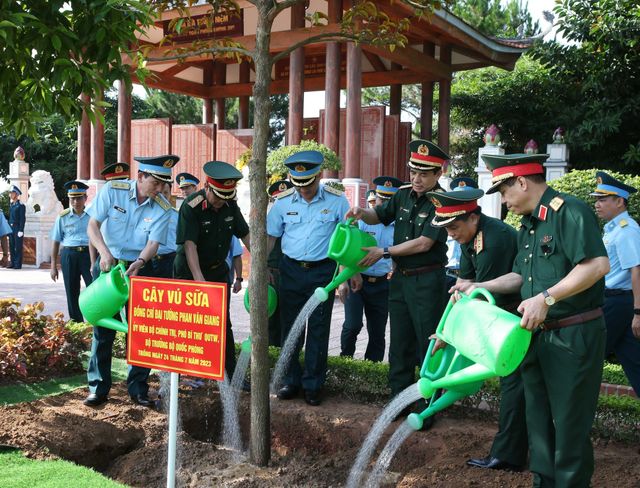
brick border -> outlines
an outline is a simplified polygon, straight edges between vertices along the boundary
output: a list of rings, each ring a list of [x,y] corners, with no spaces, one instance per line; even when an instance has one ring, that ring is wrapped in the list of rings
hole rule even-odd
[[[607,383],[601,383],[600,393],[606,395],[625,396],[629,396],[634,398],[638,398],[635,392],[631,386],[611,384]]]

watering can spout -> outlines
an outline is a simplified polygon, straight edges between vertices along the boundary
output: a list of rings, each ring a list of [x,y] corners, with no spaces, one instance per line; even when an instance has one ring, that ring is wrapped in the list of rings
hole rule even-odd
[[[103,327],[126,333],[128,329],[124,316],[122,322],[112,318],[122,310],[128,300],[129,290],[129,282],[124,265],[120,263],[109,271],[103,273],[86,288],[79,296],[79,303],[80,309],[86,321],[92,325]]]
[[[347,281],[360,271],[359,269],[355,268],[347,268],[345,267],[327,286],[323,287],[318,287],[314,292],[314,296],[321,302],[325,302],[328,298],[330,293],[334,291],[339,285]]]

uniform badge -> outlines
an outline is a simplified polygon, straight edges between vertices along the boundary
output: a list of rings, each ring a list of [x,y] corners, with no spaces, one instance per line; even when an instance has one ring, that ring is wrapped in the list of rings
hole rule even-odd
[[[442,205],[439,200],[432,196],[431,201],[435,208],[441,208],[442,206]]]
[[[118,206],[114,206],[113,208],[122,213],[126,213],[126,210]]]
[[[191,208],[195,208],[200,202],[205,201],[206,203],[206,201],[202,195],[198,195],[188,202],[188,204]]]
[[[233,216],[229,216],[224,219],[225,222],[230,222],[234,220],[234,217]]]
[[[323,209],[320,213],[324,215],[331,213],[330,212],[330,210],[328,209]]]
[[[628,226],[628,221],[627,223],[626,219],[621,219],[619,222],[620,227],[624,228],[624,227]]]
[[[479,254],[484,249],[484,245],[483,232],[479,231],[474,240],[474,250],[476,254]]]
[[[546,221],[546,220],[548,209],[545,205],[540,205],[538,212],[537,218],[542,221]]]
[[[290,211],[292,212],[287,212],[286,216],[287,215],[295,216],[298,215],[298,212],[294,211]]]
[[[541,246],[540,246],[545,255],[550,253],[551,252],[551,248],[548,244],[552,242],[553,236],[549,235],[545,235],[541,238],[540,242]]]
[[[420,218],[424,218],[428,217],[428,213],[422,212],[423,213],[419,213],[418,216]]]
[[[553,210],[557,212],[561,207],[564,203],[564,201],[561,197],[557,196],[550,201],[549,205]]]
[[[153,219],[149,217],[145,217],[143,220],[145,221],[143,222],[149,223],[153,221]]]

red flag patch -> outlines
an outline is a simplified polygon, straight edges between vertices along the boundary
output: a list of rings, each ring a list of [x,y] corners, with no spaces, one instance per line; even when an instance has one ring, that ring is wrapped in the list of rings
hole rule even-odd
[[[548,209],[545,205],[540,205],[538,213],[537,218],[542,221],[546,221],[546,220]]]

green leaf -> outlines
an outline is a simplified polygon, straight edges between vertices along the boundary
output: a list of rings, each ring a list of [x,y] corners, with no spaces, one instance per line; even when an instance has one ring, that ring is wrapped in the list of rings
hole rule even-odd
[[[61,48],[62,44],[60,39],[58,35],[54,34],[51,38],[52,43],[56,51],[59,52]]]

